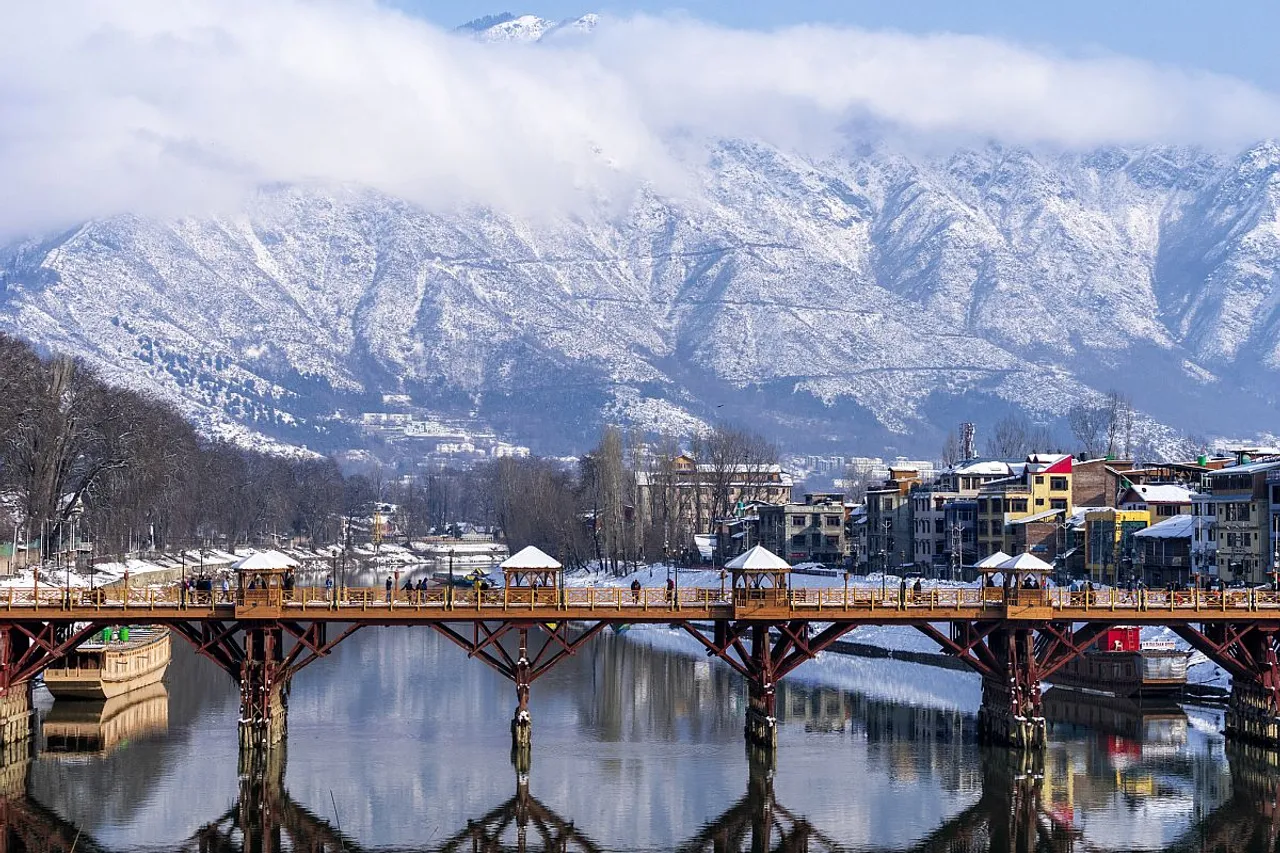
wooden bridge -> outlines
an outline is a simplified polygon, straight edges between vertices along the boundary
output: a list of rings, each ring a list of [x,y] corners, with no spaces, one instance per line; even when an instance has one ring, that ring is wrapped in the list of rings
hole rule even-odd
[[[7,589],[0,592],[0,706],[29,693],[31,678],[106,625],[165,624],[230,674],[241,685],[241,746],[248,751],[269,750],[285,738],[288,681],[301,669],[331,652],[340,641],[362,627],[421,625],[434,629],[514,682],[518,699],[512,732],[518,747],[528,747],[532,725],[529,698],[531,684],[607,625],[664,624],[680,627],[746,679],[748,688],[747,738],[768,748],[776,743],[774,685],[796,667],[863,625],[901,625],[916,628],[984,678],[980,730],[993,740],[1020,747],[1038,747],[1045,741],[1039,684],[1117,624],[1164,625],[1233,675],[1233,692],[1227,720],[1229,734],[1280,746],[1280,593],[1262,590],[1097,592],[992,587],[932,589],[917,593],[899,588],[789,588],[780,577],[776,584],[743,583],[736,576],[731,586],[680,589],[571,587],[537,582],[488,590],[448,587],[419,591],[379,588],[269,587],[193,593],[174,586],[142,589]]]

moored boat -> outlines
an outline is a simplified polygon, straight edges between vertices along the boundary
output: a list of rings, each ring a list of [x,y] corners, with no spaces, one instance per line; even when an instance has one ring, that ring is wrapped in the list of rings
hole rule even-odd
[[[166,628],[153,626],[107,629],[100,635],[82,644],[45,670],[44,685],[57,698],[104,700],[160,682],[169,666],[171,652],[169,632]]]
[[[1142,642],[1138,626],[1120,626],[1109,629],[1087,650],[1064,665],[1047,680],[1056,686],[1109,696],[1126,697],[1144,695],[1164,695],[1180,693],[1186,685],[1190,652],[1178,649],[1170,642]]]

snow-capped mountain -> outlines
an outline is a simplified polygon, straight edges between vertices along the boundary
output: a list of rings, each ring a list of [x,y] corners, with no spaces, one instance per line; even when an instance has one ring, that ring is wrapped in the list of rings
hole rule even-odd
[[[720,417],[750,424],[794,448],[935,451],[941,432],[963,418],[984,425],[1019,406],[1051,422],[1079,397],[1122,388],[1152,418],[1146,433],[1158,440],[1178,431],[1241,434],[1270,427],[1280,386],[1280,146],[1265,142],[1230,160],[1188,149],[1104,150],[1069,157],[996,146],[921,158],[873,147],[816,162],[761,145],[724,140],[696,168],[697,190],[681,201],[641,192],[622,211],[530,222],[485,209],[438,215],[372,192],[291,188],[266,189],[237,217],[156,221],[121,215],[0,252],[0,328],[85,358],[123,384],[157,390],[209,427],[237,424],[313,446],[335,427],[331,413],[377,410],[381,392],[409,393],[417,404],[451,415],[473,412],[542,450],[582,447],[604,420],[682,432]]]
[[[571,33],[587,33],[594,30],[598,22],[598,16],[591,14],[561,21],[553,21],[533,15],[515,15],[510,12],[476,19],[461,26],[460,31],[473,34],[479,40],[492,43],[509,42],[537,42],[549,37]]]

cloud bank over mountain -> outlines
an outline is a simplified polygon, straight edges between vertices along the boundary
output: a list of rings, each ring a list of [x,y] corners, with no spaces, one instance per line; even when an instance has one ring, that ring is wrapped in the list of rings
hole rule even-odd
[[[0,72],[0,178],[8,203],[0,208],[0,240],[124,212],[163,216],[235,210],[253,190],[272,184],[358,184],[437,211],[486,206],[523,216],[594,212],[626,209],[640,186],[678,198],[699,192],[691,170],[706,163],[709,139],[752,139],[813,158],[843,145],[851,134],[895,137],[925,148],[983,141],[1080,150],[1102,145],[1189,144],[1232,149],[1280,133],[1280,98],[1235,79],[1110,56],[1060,56],[987,38],[947,35],[922,36],[804,25],[770,32],[740,31],[679,17],[602,20],[593,33],[567,32],[534,44],[492,44],[444,31],[371,2],[292,0],[146,0],[109,4],[86,0],[55,0],[0,7],[0,29],[12,34]]]

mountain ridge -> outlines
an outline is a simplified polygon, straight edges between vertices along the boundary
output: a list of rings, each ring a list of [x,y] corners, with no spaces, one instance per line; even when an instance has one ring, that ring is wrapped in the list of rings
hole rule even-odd
[[[121,384],[158,390],[209,431],[250,432],[323,448],[353,439],[336,415],[377,409],[381,393],[410,393],[417,404],[449,414],[473,412],[545,452],[583,449],[603,420],[645,429],[686,431],[724,417],[746,422],[797,449],[929,452],[957,419],[987,423],[1018,408],[1060,428],[1068,405],[1118,387],[1146,413],[1140,434],[1151,452],[1172,452],[1184,432],[1237,435],[1269,428],[1280,376],[1280,146],[1264,141],[1232,158],[1188,148],[1099,149],[1074,155],[995,145],[921,157],[873,145],[814,160],[745,140],[719,140],[689,167],[691,198],[672,200],[644,188],[623,207],[607,198],[596,215],[529,220],[489,209],[434,213],[368,190],[288,187],[264,188],[238,215],[158,221],[122,215],[0,251],[0,328],[88,359]]]

